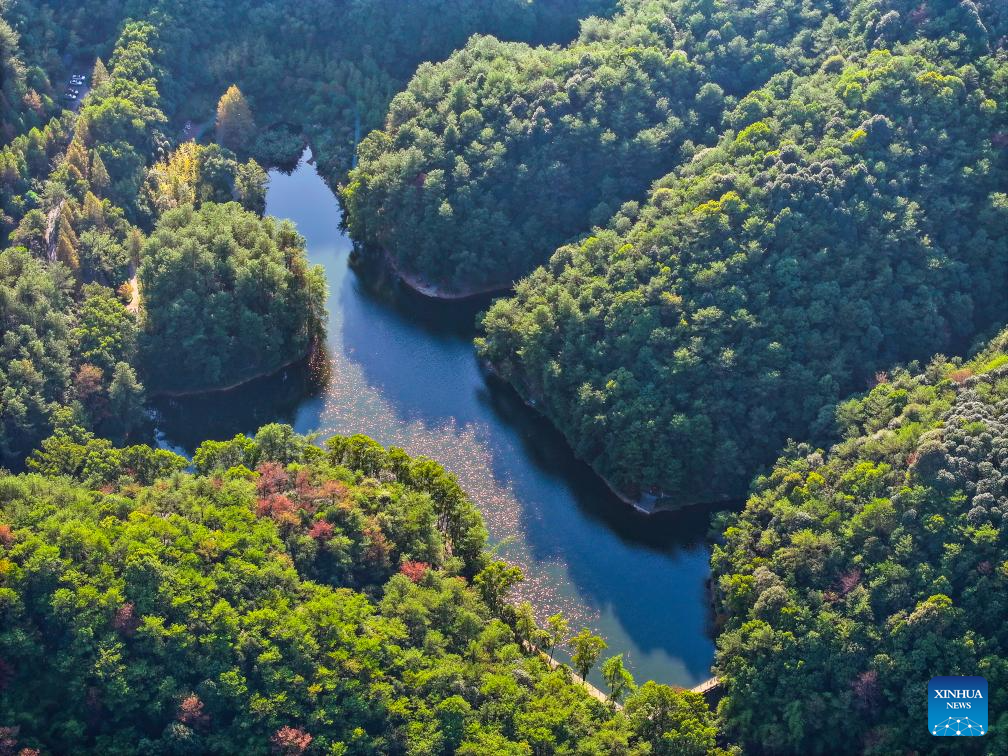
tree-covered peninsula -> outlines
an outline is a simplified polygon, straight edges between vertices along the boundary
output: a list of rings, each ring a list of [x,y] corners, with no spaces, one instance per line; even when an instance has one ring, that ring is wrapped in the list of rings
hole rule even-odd
[[[324,332],[326,284],[319,265],[311,269],[305,259],[304,242],[291,223],[257,216],[235,204],[206,203],[197,210],[187,204],[164,214],[143,247],[139,280],[142,296],[140,340],[141,357],[152,389],[179,391],[223,387],[271,372],[304,356]],[[163,359],[178,349],[182,358],[166,371]]]
[[[827,431],[834,404],[894,362],[965,349],[977,333],[1003,323],[1007,314],[1002,293],[1008,280],[1008,174],[1004,135],[1008,120],[1008,69],[1003,56],[990,52],[1000,38],[997,15],[969,35],[947,29],[959,11],[949,9],[946,24],[933,17],[908,38],[852,35],[863,19],[852,14],[846,52],[829,55],[811,75],[782,72],[726,109],[722,138],[655,183],[645,202],[628,202],[605,226],[558,250],[548,263],[517,284],[513,298],[495,302],[482,322],[487,333],[479,342],[480,353],[563,431],[579,454],[629,497],[651,492],[675,505],[743,496],[754,472],[772,460],[787,438],[808,438]]]
[[[184,457],[143,446],[118,448],[77,428],[61,430],[30,458],[31,474],[0,476],[0,746],[10,753],[268,753],[527,755],[535,753],[629,754],[718,753],[712,714],[700,696],[649,683],[631,693],[622,709],[592,697],[563,667],[555,669],[531,646],[543,633],[503,600],[516,573],[484,552],[485,534],[479,514],[453,478],[434,462],[381,447],[365,437],[334,437],[321,448],[275,424],[247,437],[201,445],[192,470]]]
[[[358,148],[359,166],[350,173],[342,194],[351,233],[368,253],[388,256],[407,282],[435,296],[454,296],[489,289],[504,289],[547,259],[557,246],[594,225],[606,222],[625,200],[641,197],[648,185],[716,137],[724,108],[786,66],[805,71],[830,42],[823,32],[824,10],[814,5],[787,2],[770,24],[756,10],[729,3],[698,3],[675,0],[629,0],[613,19],[587,18],[577,39],[565,47],[535,47],[478,36],[442,63],[420,66],[405,90],[390,103],[384,129],[371,133]]]

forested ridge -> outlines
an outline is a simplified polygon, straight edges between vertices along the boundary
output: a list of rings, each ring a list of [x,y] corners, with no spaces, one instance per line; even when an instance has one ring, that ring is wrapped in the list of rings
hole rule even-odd
[[[808,438],[826,430],[835,402],[893,362],[966,349],[977,333],[1003,323],[1006,247],[1006,70],[1003,54],[995,53],[1004,21],[992,11],[985,27],[976,15],[972,29],[953,24],[962,7],[919,17],[917,34],[902,42],[903,21],[883,36],[876,20],[865,50],[856,34],[845,53],[834,52],[809,76],[783,71],[726,110],[724,136],[655,184],[644,202],[629,202],[605,225],[557,254],[517,285],[514,298],[495,302],[484,319],[480,353],[563,430],[579,454],[629,497],[651,492],[675,504],[741,496],[758,467],[769,462],[788,437]]]
[[[433,461],[382,448],[363,436],[332,438],[321,448],[275,424],[254,435],[199,446],[192,472],[187,459],[142,445],[119,449],[76,428],[63,429],[30,458],[31,474],[0,476],[0,743],[9,753],[137,753],[525,754],[577,752],[587,754],[718,753],[713,717],[700,695],[648,683],[630,694],[622,711],[595,699],[562,668],[554,670],[526,644],[542,641],[525,608],[503,604],[506,590],[521,574],[484,553],[485,533],[478,513],[452,477]]]
[[[997,753],[1006,749],[1006,642],[1003,605],[1008,591],[1006,453],[1008,449],[1008,332],[1003,332],[974,358],[965,362],[937,355],[925,367],[916,364],[877,375],[877,385],[864,395],[839,404],[836,429],[844,439],[825,452],[806,444],[793,444],[767,475],[758,479],[744,512],[724,519],[724,537],[712,556],[717,604],[724,620],[715,667],[727,691],[719,714],[747,749],[795,753],[933,751],[936,747],[927,728],[927,681],[933,674],[982,675],[990,682],[990,732],[976,752]],[[956,745],[940,752],[969,752]]]
[[[556,246],[594,224],[604,223],[625,199],[634,198],[699,146],[714,142],[725,104],[789,65],[804,71],[831,40],[822,9],[789,2],[775,12],[772,24],[761,24],[759,11],[726,3],[696,3],[667,0],[630,0],[612,20],[584,20],[579,37],[568,46],[544,48],[477,37],[443,63],[419,67],[406,90],[392,99],[384,130],[374,132],[359,146],[359,165],[350,175],[342,195],[352,235],[366,250],[389,254],[405,275],[433,285],[447,294],[488,288],[504,288],[546,259]]]

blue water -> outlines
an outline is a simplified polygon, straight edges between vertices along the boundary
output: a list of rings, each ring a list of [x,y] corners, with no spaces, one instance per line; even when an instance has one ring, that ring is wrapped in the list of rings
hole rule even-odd
[[[522,565],[527,578],[519,593],[533,602],[541,619],[555,611],[565,611],[575,630],[586,625],[604,636],[610,645],[606,655],[622,652],[635,677],[690,687],[708,677],[713,654],[705,582],[709,574],[706,535],[710,514],[702,509],[644,518],[616,499],[586,465],[577,461],[560,435],[504,385],[482,372],[472,348],[477,313],[487,303],[435,303],[348,266],[352,243],[339,229],[340,210],[335,197],[309,164],[302,162],[291,175],[272,171],[266,212],[295,221],[306,241],[310,261],[325,266],[329,287],[328,365],[294,368],[228,393],[159,403],[159,427],[164,443],[189,451],[204,438],[226,438],[273,421],[292,423],[299,432],[364,433],[385,444],[433,457],[452,470],[483,512],[492,540],[502,557]]]

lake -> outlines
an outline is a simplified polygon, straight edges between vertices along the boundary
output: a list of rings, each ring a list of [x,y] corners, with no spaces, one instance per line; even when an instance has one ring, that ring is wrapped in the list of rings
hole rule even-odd
[[[709,575],[708,510],[696,509],[644,517],[617,499],[587,466],[575,459],[562,436],[506,386],[482,371],[472,348],[478,313],[488,302],[434,302],[349,266],[352,243],[339,229],[340,209],[335,197],[310,164],[303,161],[290,175],[271,171],[266,212],[293,220],[306,240],[309,261],[325,266],[329,286],[327,355],[311,364],[294,367],[229,392],[155,402],[161,444],[189,454],[200,441],[248,433],[268,422],[288,422],[300,432],[326,435],[363,433],[383,443],[435,458],[454,473],[479,507],[499,555],[521,566],[527,577],[519,592],[535,605],[540,620],[557,610],[566,613],[574,631],[585,625],[604,636],[610,647],[603,657],[621,652],[639,682],[649,679],[690,688],[708,677],[713,654],[705,581]]]

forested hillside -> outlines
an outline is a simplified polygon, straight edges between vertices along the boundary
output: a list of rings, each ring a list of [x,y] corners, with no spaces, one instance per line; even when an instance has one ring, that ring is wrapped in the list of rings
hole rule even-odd
[[[674,504],[741,496],[757,466],[769,462],[788,436],[802,438],[826,429],[835,402],[893,362],[966,348],[977,332],[1004,322],[1008,223],[1006,155],[1008,67],[1000,48],[1006,21],[992,6],[962,20],[963,6],[895,16],[886,23],[857,7],[851,14],[843,52],[833,51],[810,76],[784,71],[725,110],[723,137],[656,183],[644,203],[628,202],[605,227],[558,251],[547,264],[517,285],[514,299],[496,302],[485,318],[481,354],[562,429],[579,453],[629,497],[652,492]]]
[[[7,168],[0,177],[9,245],[0,274],[4,322],[0,458],[14,466],[65,418],[119,440],[146,424],[144,381],[157,389],[214,388],[238,382],[305,355],[323,329],[325,292],[317,272],[307,270],[302,243],[294,230],[257,217],[264,211],[266,173],[253,161],[242,162],[221,146],[184,144],[174,151],[162,130],[167,120],[160,91],[166,78],[160,33],[151,23],[127,22],[106,65],[98,61],[91,75],[91,90],[76,115],[67,111],[44,127],[15,138],[1,154]],[[164,371],[165,356],[184,350],[189,370]],[[135,272],[139,266],[148,297],[137,298]],[[195,286],[194,259],[204,261],[204,281]]]
[[[927,679],[936,674],[985,675],[993,695],[986,751],[1008,753],[1008,635],[1004,621],[1008,567],[1008,329],[962,359],[1008,322],[1008,7],[1003,0],[241,0],[236,2],[0,0],[0,754],[297,753],[498,756],[935,752],[925,727]],[[417,368],[402,355],[440,349],[459,332],[458,309],[419,319],[416,303],[370,286],[356,311],[340,298],[359,283],[338,273],[334,299],[293,223],[265,216],[269,167],[292,167],[309,143],[321,175],[339,194],[358,253],[386,262],[408,285],[440,299],[509,290],[480,316],[479,358],[557,428],[624,500],[660,507],[749,499],[714,519],[712,556],[717,712],[698,694],[634,678],[600,636],[515,600],[521,569],[496,559],[476,505],[439,463],[353,435],[318,444],[284,424],[198,446],[190,459],[142,441],[171,444],[160,405],[278,373],[254,398],[288,380],[278,369],[343,347],[343,393],[311,394],[295,379],[298,424],[393,422],[428,424],[414,397],[434,384],[407,377],[393,397],[388,373]],[[484,440],[463,403],[436,408],[454,452],[507,493],[522,527],[546,528],[515,490],[571,499],[570,516],[596,518],[606,491],[561,491],[541,448],[514,442],[517,422]],[[560,558],[537,581],[572,580],[587,608],[611,601],[592,574]],[[669,625],[630,628],[626,647],[663,656]],[[475,371],[473,401],[504,417],[514,409]],[[703,637],[673,663],[706,674],[712,643]],[[537,553],[592,548],[589,527],[567,542],[528,541]],[[344,307],[332,323],[382,321],[372,330],[326,330],[328,300]],[[552,659],[563,646],[581,677],[601,671],[603,694]],[[633,543],[666,562],[673,550],[656,535]],[[538,489],[505,477],[523,464],[536,467]],[[608,614],[620,631],[639,616],[625,603]],[[707,576],[693,538],[695,589]],[[659,591],[689,591],[660,572]],[[460,365],[446,347],[438,366]],[[357,359],[367,347],[387,360]]]
[[[114,290],[127,279],[143,235],[133,224],[138,218],[136,195],[157,124],[165,119],[157,108],[156,71],[150,26],[133,25],[124,29],[112,59],[78,116],[67,111],[40,130],[35,128],[6,145],[1,155],[5,168],[1,177],[4,232],[11,247],[3,252],[3,291],[4,351],[1,456],[5,464],[17,464],[57,423],[69,419],[118,439],[143,422],[143,388],[134,369],[136,321]]]
[[[69,412],[78,423],[120,439],[144,426],[144,384],[157,391],[203,390],[237,383],[305,355],[322,331],[324,293],[317,274],[304,270],[303,254],[284,240],[280,252],[256,251],[253,264],[229,258],[237,247],[269,235],[231,232],[252,221],[230,202],[262,215],[267,177],[259,162],[291,164],[309,138],[323,171],[333,180],[350,164],[356,132],[379,125],[389,99],[423,59],[445,57],[476,30],[537,42],[573,37],[580,16],[612,11],[604,1],[432,0],[402,5],[381,0],[332,3],[85,3],[72,6],[41,0],[0,3],[0,239],[5,247],[25,249],[34,261],[9,261],[3,284],[7,292],[0,428],[0,458],[14,465],[52,429],[60,412]],[[186,256],[204,261],[204,281],[194,289],[179,288]],[[60,94],[69,74],[89,72],[83,102]],[[168,377],[161,368],[165,353],[186,350],[188,368]],[[43,321],[31,315],[44,298],[48,317]],[[101,364],[87,345],[101,344]],[[139,294],[137,284],[149,287],[150,300]],[[206,268],[217,255],[220,270]],[[179,217],[198,219],[183,228]],[[225,202],[221,210],[200,206]]]
[[[384,130],[372,133],[359,148],[360,165],[350,174],[343,195],[349,229],[368,252],[388,254],[407,279],[445,295],[504,288],[546,259],[560,243],[595,224],[605,223],[623,201],[641,195],[649,184],[699,148],[715,141],[724,106],[785,67],[806,70],[831,41],[824,29],[824,10],[787,2],[768,25],[756,9],[672,0],[629,0],[613,20],[585,20],[578,40],[563,48],[535,48],[478,37],[442,64],[420,67],[406,90],[392,100]]]
[[[282,426],[266,426],[254,437],[201,445],[195,456],[196,473],[181,472],[188,460],[140,445],[119,450],[76,429],[57,433],[29,462],[35,473],[0,477],[0,745],[8,752],[134,753],[138,752],[402,754],[583,754],[716,753],[712,717],[701,697],[649,683],[630,696],[622,712],[593,698],[562,669],[554,670],[522,644],[539,637],[525,615],[501,602],[518,573],[484,554],[485,533],[478,513],[452,477],[435,463],[383,448],[363,437],[333,438],[321,449]]]
[[[723,543],[715,548],[713,559],[717,602],[726,624],[718,642],[717,670],[728,692],[720,714],[747,749],[794,753],[932,751],[933,738],[922,725],[927,719],[927,680],[935,674],[985,675],[990,685],[990,731],[982,751],[995,754],[1008,748],[1004,608],[1008,593],[1008,490],[1004,473],[1008,442],[1008,332],[1003,332],[977,357],[965,363],[938,355],[923,369],[916,365],[879,375],[871,392],[841,404],[836,419],[844,440],[825,453],[805,444],[791,446],[768,475],[759,479],[743,513],[727,519]]]
[[[445,58],[475,32],[539,43],[573,38],[580,18],[613,12],[614,0],[459,0],[348,0],[305,2],[301,0],[248,1],[221,3],[141,0],[129,3],[81,3],[70,7],[52,0],[17,0],[9,15],[23,37],[22,43],[35,57],[49,56],[50,65],[66,52],[77,59],[105,58],[111,46],[110,35],[129,19],[150,21],[159,29],[168,71],[162,95],[176,129],[189,117],[198,123],[212,118],[217,97],[235,83],[249,98],[258,128],[247,150],[267,162],[297,158],[305,136],[309,138],[324,173],[335,181],[351,164],[357,123],[364,132],[381,125],[388,103],[421,62]]]

